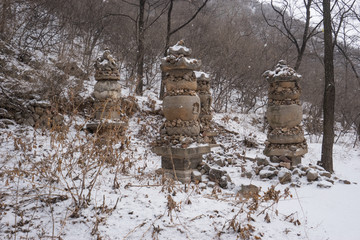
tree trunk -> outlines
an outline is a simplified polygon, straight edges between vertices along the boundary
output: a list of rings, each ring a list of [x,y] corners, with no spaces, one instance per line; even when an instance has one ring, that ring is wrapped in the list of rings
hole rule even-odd
[[[324,168],[328,171],[333,172],[333,154],[334,132],[334,118],[335,96],[334,68],[333,59],[333,51],[334,47],[332,37],[331,19],[331,15],[330,0],[324,0],[323,3],[324,44],[324,58],[325,80],[325,86],[323,104],[323,117],[324,121],[323,126],[323,137],[322,146],[321,163]]]
[[[137,65],[137,75],[136,94],[138,95],[142,95],[143,93],[143,75],[144,55],[144,16],[145,6],[146,0],[140,0],[139,11],[138,31],[139,31],[138,41],[138,45],[136,61]]]
[[[173,6],[173,0],[170,0],[170,3],[168,11],[167,22],[167,32],[166,36],[165,45],[164,57],[166,57],[167,53],[167,49],[168,49],[170,44],[171,28],[171,17]],[[165,93],[165,82],[164,84],[165,78],[165,74],[163,71],[161,77],[161,82],[159,98],[161,101],[164,97]]]
[[[2,4],[1,22],[0,25],[0,32],[1,38],[6,39],[7,25],[7,21],[9,16],[8,16],[10,11],[9,7],[9,3],[8,0],[4,0]]]

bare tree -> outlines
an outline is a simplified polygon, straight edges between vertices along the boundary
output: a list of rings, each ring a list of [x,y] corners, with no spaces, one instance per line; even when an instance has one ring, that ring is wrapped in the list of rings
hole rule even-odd
[[[313,0],[303,0],[303,6],[296,6],[295,2],[292,6],[291,1],[281,1],[281,6],[274,5],[274,1],[272,0],[270,4],[272,9],[275,14],[275,17],[266,16],[262,5],[262,14],[267,24],[271,27],[275,28],[280,32],[295,46],[297,53],[296,63],[293,69],[298,70],[301,64],[306,48],[309,39],[319,33],[318,28],[321,24],[321,21],[316,23],[312,28],[310,25],[310,21],[312,16],[311,11]],[[297,16],[294,11],[298,11],[302,12],[301,8],[305,8],[305,12],[301,16]],[[305,20],[305,24],[301,21],[304,16]]]
[[[330,1],[323,1],[323,11],[324,33],[324,59],[325,81],[323,108],[323,116],[324,120],[323,127],[323,139],[322,146],[321,163],[327,171],[333,172],[333,154],[334,132],[335,108],[335,90],[334,67],[334,48],[337,43],[337,38],[341,29],[341,27],[354,5],[355,1],[353,0],[349,1],[345,0],[343,1],[336,1],[334,6],[331,7]],[[334,9],[338,10],[334,14],[337,21],[333,21],[330,11]]]
[[[330,1],[326,0],[323,3],[323,11],[324,33],[324,57],[325,79],[325,85],[323,105],[324,124],[323,125],[323,138],[322,147],[321,162],[323,167],[328,171],[333,172],[333,154],[334,132],[334,122],[335,100],[335,87],[334,74],[333,51],[334,49],[332,31],[331,10]]]
[[[137,79],[136,90],[136,94],[141,95],[142,95],[143,91],[143,77],[144,57],[144,30],[145,32],[144,25],[144,18],[145,6],[146,0],[140,0],[139,3],[139,12],[138,29],[139,33],[138,34],[138,44],[136,60],[137,66]]]

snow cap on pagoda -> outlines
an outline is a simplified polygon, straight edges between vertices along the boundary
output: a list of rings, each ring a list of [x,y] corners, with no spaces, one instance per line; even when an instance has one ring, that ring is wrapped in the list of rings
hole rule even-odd
[[[186,56],[186,57],[191,55],[192,51],[192,50],[184,45],[184,40],[180,40],[173,46],[169,47],[168,51],[167,49],[167,54],[170,55],[179,56],[181,55]]]
[[[165,57],[161,59],[161,70],[165,72],[168,72],[174,70],[196,70],[200,69],[201,65],[201,61],[196,59],[190,58],[189,57],[191,53],[191,49],[186,47],[183,40],[182,40],[178,42],[177,41],[176,45],[170,47],[167,51],[168,55]]]
[[[280,60],[273,71],[267,70],[269,71],[264,72],[263,77],[267,78],[266,79],[269,83],[278,82],[282,82],[286,81],[289,82],[293,82],[300,81],[302,77],[300,74],[299,74],[292,68],[287,65],[285,60]]]
[[[210,80],[210,75],[207,73],[200,71],[194,71],[195,75],[197,80],[205,81],[209,82]]]
[[[106,49],[101,57],[97,58],[96,62],[94,65],[96,71],[95,75],[95,79],[99,81],[100,80],[120,80],[120,74],[115,60],[108,49]]]

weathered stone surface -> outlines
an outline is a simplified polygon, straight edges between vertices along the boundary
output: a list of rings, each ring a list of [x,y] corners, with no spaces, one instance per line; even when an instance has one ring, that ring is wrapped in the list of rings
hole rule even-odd
[[[278,156],[270,156],[270,161],[274,163],[280,163],[281,161]],[[264,154],[266,155],[265,152]]]
[[[245,176],[250,179],[254,176],[253,175],[251,172],[245,172]]]
[[[112,91],[122,92],[121,91],[121,86],[118,81],[108,80],[110,81],[99,81],[95,84],[94,89],[95,92]]]
[[[274,171],[269,170],[265,169],[261,170],[259,173],[260,179],[268,178],[270,179],[276,176],[277,173]]]
[[[272,143],[280,144],[295,143],[300,143],[304,141],[305,140],[303,132],[302,134],[290,135],[281,134],[283,135],[271,134],[269,134],[268,137],[268,141]]]
[[[201,178],[201,182],[208,183],[209,181],[209,179],[207,175],[202,175]]]
[[[205,154],[210,152],[211,150],[209,145],[205,145],[207,146],[202,146],[189,148],[171,147],[156,147],[152,149],[154,153],[158,154],[158,155],[166,157],[181,158],[190,158]],[[204,168],[206,165],[205,163]]]
[[[302,174],[301,173],[302,171],[300,169],[296,168],[294,170],[293,168],[292,175],[296,175],[301,176]]]
[[[209,92],[211,87],[210,88],[210,83],[208,82],[204,83],[204,81],[200,81],[200,83],[198,80],[198,85],[197,90],[200,92]]]
[[[278,164],[282,167],[286,167],[284,168],[290,169],[291,167],[291,163],[289,162],[280,162],[280,164]]]
[[[173,165],[174,166],[176,170],[181,170],[196,169],[202,160],[202,158],[200,154],[199,156],[190,158],[174,158],[162,157],[162,161],[161,164],[162,168],[167,169],[173,169]]]
[[[295,157],[302,156],[307,153],[307,149],[301,148],[297,148],[297,149],[293,151],[287,148],[265,148],[264,153],[267,156],[282,156]]]
[[[167,80],[165,85],[166,87],[166,91],[168,92],[176,90],[184,89],[189,90],[194,90],[194,92],[197,88],[197,82],[195,81],[190,81],[184,80],[178,81],[176,82]]]
[[[197,120],[199,116],[200,112],[200,100],[198,96],[195,96],[184,95],[180,96],[168,96],[164,98],[163,105],[163,110],[165,118],[170,121],[180,119],[184,121],[186,121]]]
[[[232,181],[231,180],[229,176],[228,176],[226,171],[214,168],[211,168],[209,172],[209,180],[213,181],[217,183],[218,183],[221,188],[227,188],[228,183]]]
[[[293,93],[289,93],[273,94],[269,94],[269,96],[268,97],[273,100],[296,100],[300,98],[300,92],[297,92]]]
[[[196,70],[200,69],[201,65],[201,61],[200,60],[183,57],[178,58],[178,57],[170,55],[166,57],[161,60],[161,70],[165,72],[168,72],[172,70]]]
[[[326,171],[323,171],[319,173],[321,175],[319,176],[324,176],[330,178],[331,178],[331,173],[330,173]]]
[[[225,166],[225,161],[221,159],[217,160],[215,162],[218,166],[223,167]]]
[[[323,181],[319,183],[318,182],[317,187],[322,188],[331,188],[332,186],[333,185],[329,182],[327,181]]]
[[[278,82],[278,84],[280,87],[287,88],[294,88],[296,87],[296,83],[294,82]]]
[[[238,194],[242,197],[247,199],[251,197],[257,196],[259,194],[260,188],[252,184],[247,185],[243,185],[242,183],[241,188],[238,192]]]
[[[290,128],[300,124],[302,119],[302,107],[296,104],[290,104],[292,105],[287,105],[269,106],[266,113],[266,116],[270,125],[272,128],[283,127],[288,127]]]
[[[105,50],[102,57],[99,57],[94,65],[96,71],[95,74],[95,78],[97,81],[106,80],[119,80],[120,78],[120,73],[119,73],[116,61],[111,55],[109,50]]]
[[[192,173],[192,181],[197,182],[201,182],[202,178],[202,174],[198,171],[197,170],[193,170]]]
[[[314,181],[318,179],[318,172],[312,169],[309,169],[306,174],[307,179],[309,182]]]
[[[194,136],[198,136],[200,132],[200,126],[201,125],[197,124],[196,125],[180,127],[170,127],[166,126],[166,130],[167,134],[171,136],[172,135],[177,135]]]
[[[301,157],[303,156],[295,156],[297,157],[292,157],[291,160],[291,164],[292,166],[296,166],[300,164],[301,162]],[[306,151],[307,153],[307,148]]]
[[[262,158],[256,158],[257,165],[260,166],[266,166],[270,165],[270,163],[268,159]]]
[[[227,188],[228,182],[227,176],[222,176],[219,181],[220,182],[218,182],[220,187],[223,188]]]
[[[172,178],[179,181],[183,183],[187,183],[191,182],[191,180],[192,170],[178,170],[168,169],[164,169],[165,175],[170,178]]]
[[[211,105],[212,101],[212,99],[211,94],[199,94],[200,101],[201,103],[201,107],[207,110],[210,110]]]
[[[121,85],[116,81],[98,81],[95,85],[93,94],[96,99],[100,101],[104,101],[109,98],[114,99],[119,99],[121,96]]]
[[[209,172],[209,178],[211,181],[215,181],[215,182],[220,180],[222,176],[224,176],[226,173],[226,171],[214,168],[211,168]]]
[[[339,182],[343,183],[348,185],[352,183],[351,182],[347,180],[344,180],[340,179]]]
[[[209,174],[210,169],[211,169],[209,165],[205,163],[202,165],[202,168],[205,172],[205,174]]]
[[[292,176],[291,171],[285,168],[281,169],[278,173],[279,182],[282,184],[285,184],[291,182]]]

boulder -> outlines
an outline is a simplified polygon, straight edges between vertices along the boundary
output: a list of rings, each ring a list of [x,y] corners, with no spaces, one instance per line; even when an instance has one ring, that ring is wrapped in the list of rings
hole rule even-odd
[[[257,195],[258,195],[258,194],[260,190],[260,188],[252,184],[248,184],[250,185],[241,185],[241,188],[238,192],[238,193],[241,197],[248,198],[253,197]]]
[[[317,180],[319,176],[318,177],[318,172],[312,169],[309,169],[306,174],[307,179],[309,182]]]
[[[193,170],[192,173],[192,181],[195,182],[201,182],[202,176],[200,172],[196,170]]]
[[[260,166],[266,166],[270,165],[270,163],[268,159],[264,158],[256,158],[257,165]]]
[[[264,169],[259,172],[260,179],[262,179],[266,178],[270,179],[276,176],[277,172],[275,171],[274,171]]]
[[[278,175],[279,181],[281,184],[285,184],[291,182],[292,176],[291,171],[285,168],[283,168],[279,171]]]

